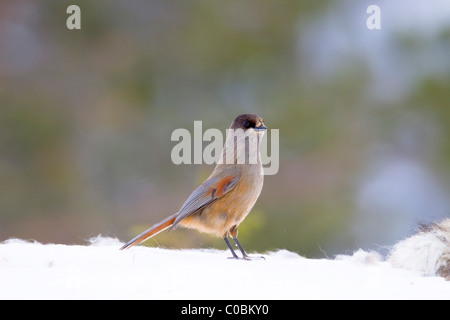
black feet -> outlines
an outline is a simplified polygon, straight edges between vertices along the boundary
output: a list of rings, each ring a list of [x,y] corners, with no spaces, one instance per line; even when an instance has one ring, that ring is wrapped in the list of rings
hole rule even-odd
[[[242,258],[239,258],[233,249],[227,237],[224,237],[224,241],[225,241],[232,254],[232,257],[227,258],[230,259],[238,259],[250,261],[253,260],[261,260],[261,259],[265,260],[266,259],[262,256],[256,257],[251,257],[248,255],[246,253],[239,242],[237,238],[238,237],[233,237],[233,239],[238,247],[242,254]]]
[[[233,249],[227,237],[224,237],[224,241],[225,241],[233,256],[228,258],[229,259],[239,259],[239,258]]]
[[[249,261],[261,260],[265,260],[265,257],[263,256],[258,256],[252,257],[248,255],[246,255],[241,258],[236,255],[237,256],[228,257],[228,259],[244,260]]]

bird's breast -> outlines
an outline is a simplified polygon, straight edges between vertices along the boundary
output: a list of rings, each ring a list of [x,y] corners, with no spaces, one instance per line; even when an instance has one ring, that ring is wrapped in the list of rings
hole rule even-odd
[[[258,165],[251,165],[255,167],[245,169],[237,185],[225,195],[206,206],[194,214],[181,221],[180,224],[186,227],[194,228],[200,231],[210,233],[215,233],[222,237],[225,234],[234,226],[238,226],[246,217],[253,207],[261,192],[263,184],[263,177],[260,173],[260,169]]]

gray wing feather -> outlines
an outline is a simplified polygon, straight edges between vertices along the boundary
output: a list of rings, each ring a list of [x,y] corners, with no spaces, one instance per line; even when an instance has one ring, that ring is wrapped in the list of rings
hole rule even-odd
[[[214,177],[207,180],[193,191],[181,208],[173,224],[170,229],[171,230],[175,229],[180,221],[187,217],[191,215],[205,206],[211,203],[219,198],[213,191],[211,195],[207,195],[208,191],[218,182],[219,182],[220,178]],[[240,176],[237,176],[231,180],[224,188],[222,195],[228,192],[234,188],[239,180]]]

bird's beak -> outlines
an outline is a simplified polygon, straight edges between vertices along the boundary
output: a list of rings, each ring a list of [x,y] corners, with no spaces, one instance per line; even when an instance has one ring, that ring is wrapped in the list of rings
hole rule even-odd
[[[253,128],[256,130],[254,131],[262,131],[267,130],[267,127],[263,125],[262,125],[258,127]]]

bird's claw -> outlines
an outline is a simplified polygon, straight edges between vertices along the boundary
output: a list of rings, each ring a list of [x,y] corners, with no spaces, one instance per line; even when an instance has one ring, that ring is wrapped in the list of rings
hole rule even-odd
[[[245,255],[242,257],[235,256],[229,257],[228,258],[228,259],[243,260],[249,261],[262,260],[266,260],[264,256],[262,256],[250,257],[249,255]]]

